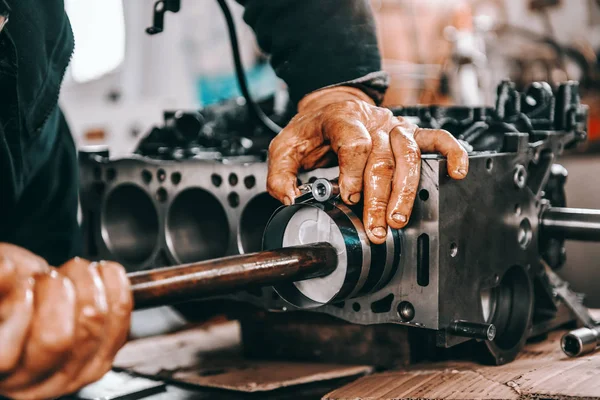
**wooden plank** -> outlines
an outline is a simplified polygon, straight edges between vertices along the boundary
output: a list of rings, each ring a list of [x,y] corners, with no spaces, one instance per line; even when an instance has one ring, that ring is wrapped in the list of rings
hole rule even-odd
[[[559,342],[564,330],[550,333],[548,340],[538,343],[528,344],[520,356],[512,363],[501,366],[485,366],[470,362],[442,362],[417,364],[408,369],[387,372],[364,377],[325,396],[326,400],[359,399],[470,399],[483,400],[502,399],[513,400],[529,398],[570,399],[600,399],[600,353],[578,358],[569,358],[563,354]]]
[[[241,357],[239,324],[234,321],[205,328],[200,327],[158,337],[136,340],[129,343],[119,352],[114,364],[115,368],[146,376],[206,387],[218,388],[246,392],[255,392],[268,391],[295,385],[363,375],[372,372],[372,367],[363,365],[343,365],[327,363],[287,362],[245,360]]]
[[[178,381],[205,387],[211,387],[246,392],[264,392],[286,387],[347,377],[364,375],[373,371],[370,366],[355,366],[328,364],[283,362],[253,361],[244,361],[240,363],[229,363],[218,368],[209,370],[201,369],[174,373],[170,379]]]

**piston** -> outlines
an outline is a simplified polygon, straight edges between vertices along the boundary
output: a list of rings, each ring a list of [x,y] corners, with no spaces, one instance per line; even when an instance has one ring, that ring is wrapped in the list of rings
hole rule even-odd
[[[337,251],[337,266],[330,275],[301,281],[284,283],[274,286],[275,291],[286,301],[292,305],[301,308],[313,308],[341,301],[377,291],[386,285],[396,272],[400,255],[400,231],[388,229],[388,235],[385,243],[378,245],[370,243],[360,217],[360,206],[350,208],[337,197],[332,198],[328,190],[319,201],[315,198],[294,205],[278,209],[267,224],[263,239],[263,249],[267,250],[291,246],[305,245],[318,242],[329,242]]]

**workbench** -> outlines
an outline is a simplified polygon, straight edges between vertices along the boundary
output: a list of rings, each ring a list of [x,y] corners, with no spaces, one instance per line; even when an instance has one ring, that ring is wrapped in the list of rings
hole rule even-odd
[[[121,393],[127,392],[127,388],[152,386],[149,392],[118,397],[103,397],[109,399],[185,400],[190,399],[312,399],[322,398],[330,400],[353,399],[522,399],[600,399],[600,352],[581,358],[567,358],[560,349],[559,340],[564,331],[556,331],[549,334],[547,339],[528,344],[517,360],[504,366],[488,366],[468,361],[453,361],[420,363],[398,369],[379,372],[369,365],[344,365],[297,362],[248,360],[241,357],[241,330],[238,322],[225,322],[217,324],[192,328],[172,334],[132,341],[123,348],[115,362],[115,370],[101,383],[87,389],[87,393],[73,399],[87,399],[98,398],[101,386],[118,386]],[[140,376],[153,378],[148,380],[136,381]]]

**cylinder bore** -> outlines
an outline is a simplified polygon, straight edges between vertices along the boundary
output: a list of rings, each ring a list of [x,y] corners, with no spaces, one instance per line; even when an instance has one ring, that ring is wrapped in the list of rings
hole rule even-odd
[[[116,260],[125,264],[141,264],[150,258],[154,251],[158,241],[159,233],[159,226],[158,213],[150,196],[141,188],[132,184],[122,184],[110,192],[104,204],[102,215],[102,236],[107,247],[114,255]]]
[[[172,253],[179,263],[186,263],[200,261],[224,256],[227,251],[230,232],[226,213],[219,201],[209,192],[199,188],[191,188],[183,191],[176,197],[169,207],[166,224],[166,235],[167,243]]]
[[[252,198],[247,204],[242,212],[239,225],[238,240],[238,246],[240,253],[245,253],[256,252],[262,250],[262,240],[265,229],[269,220],[272,215],[282,204],[277,200],[270,196],[268,193],[264,192]]]

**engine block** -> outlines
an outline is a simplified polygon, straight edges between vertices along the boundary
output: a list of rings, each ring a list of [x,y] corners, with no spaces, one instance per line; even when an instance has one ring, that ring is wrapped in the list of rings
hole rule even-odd
[[[552,270],[563,263],[563,239],[545,235],[539,219],[550,206],[564,206],[564,170],[554,162],[565,149],[585,138],[587,110],[579,101],[576,82],[563,83],[554,94],[547,84],[537,82],[521,94],[507,81],[499,86],[496,107],[411,107],[392,109],[395,114],[412,120],[420,126],[447,129],[469,148],[470,171],[463,181],[453,181],[447,174],[444,157],[424,154],[417,197],[409,224],[403,230],[389,230],[387,243],[374,245],[368,242],[361,220],[361,206],[347,207],[336,195],[326,196],[315,185],[335,185],[336,167],[300,174],[301,188],[306,191],[291,207],[283,207],[265,193],[266,163],[257,155],[224,155],[213,150],[197,151],[187,158],[165,160],[138,155],[116,160],[96,153],[81,154],[81,200],[87,257],[118,260],[132,270],[203,260],[234,254],[329,240],[338,250],[338,268],[330,276],[239,293],[228,297],[270,310],[289,311],[301,309],[329,314],[355,324],[400,324],[434,331],[438,347],[450,347],[473,338],[483,339],[496,364],[512,361],[528,338],[574,318],[551,289]]]

